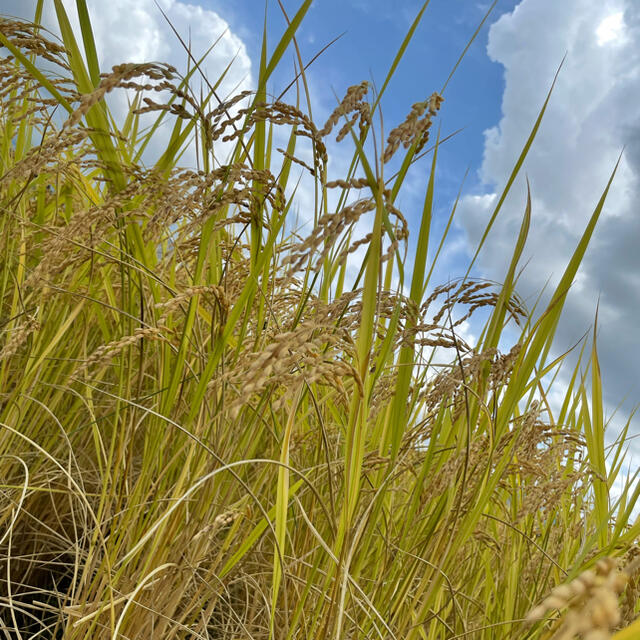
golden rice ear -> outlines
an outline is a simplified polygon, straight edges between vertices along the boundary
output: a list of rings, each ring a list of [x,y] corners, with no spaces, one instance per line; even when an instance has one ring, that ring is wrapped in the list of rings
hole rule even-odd
[[[336,140],[338,142],[344,138],[346,134],[358,118],[361,122],[361,126],[370,123],[371,119],[369,105],[363,100],[369,90],[369,84],[366,80],[358,85],[354,85],[349,87],[344,97],[331,114],[323,127],[318,132],[321,137],[328,136],[339,121],[341,117],[345,116],[354,111],[357,112],[351,121],[347,122],[340,131]]]
[[[563,637],[571,637],[598,638],[609,639],[621,620],[621,613],[619,607],[619,596],[627,586],[629,576],[625,571],[620,571],[618,562],[612,558],[603,558],[597,562],[593,570],[586,570],[570,583],[555,587],[547,598],[527,614],[527,620],[531,622],[543,617],[550,610],[568,608],[561,616],[562,623],[556,633]]]
[[[383,163],[389,162],[401,144],[406,149],[412,145],[416,145],[415,153],[419,153],[429,140],[429,130],[432,125],[432,118],[436,116],[444,99],[440,94],[435,93],[425,101],[414,104],[405,121],[393,129],[389,134],[383,156]]]

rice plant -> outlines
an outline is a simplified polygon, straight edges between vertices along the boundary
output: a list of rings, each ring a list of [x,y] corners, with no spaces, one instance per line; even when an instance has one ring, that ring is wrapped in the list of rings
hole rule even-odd
[[[639,523],[633,514],[640,490],[635,477],[623,477],[626,429],[608,448],[596,340],[585,341],[560,410],[554,411],[547,396],[564,359],[549,356],[563,304],[596,227],[615,169],[547,307],[534,316],[516,293],[517,273],[532,217],[530,193],[522,193],[522,225],[501,285],[474,278],[470,268],[453,282],[432,282],[455,210],[441,238],[431,237],[439,136],[431,132],[447,102],[436,88],[382,135],[379,103],[428,4],[418,14],[379,91],[357,78],[326,123],[315,123],[299,98],[294,105],[268,96],[268,80],[290,49],[312,0],[303,1],[270,56],[264,46],[256,90],[220,100],[216,79],[206,79],[206,94],[193,90],[202,62],[192,57],[187,73],[161,63],[123,64],[101,71],[85,0],[78,0],[81,34],[74,33],[62,2],[54,0],[62,42],[41,29],[42,0],[33,23],[1,19],[0,146],[0,450],[2,458],[0,595],[2,632],[6,638],[220,639],[371,638],[422,640],[537,638],[631,639],[638,635]],[[425,156],[430,163],[415,255],[408,257],[409,223],[396,204],[413,164]],[[479,251],[524,162],[553,93],[550,89],[480,242]],[[312,179],[316,205],[305,226],[294,223],[299,173]],[[476,345],[463,341],[459,326],[480,309],[488,318]],[[124,91],[135,97],[125,121],[118,124],[107,107],[110,94]],[[336,139],[353,156],[347,175],[333,176],[330,153]],[[151,141],[164,141],[163,152],[151,167],[140,159]],[[180,168],[181,154],[196,143],[199,167]],[[299,96],[309,92],[303,70],[296,79]],[[505,327],[517,333],[518,340],[505,347]],[[288,143],[280,150],[273,140],[284,133]]]

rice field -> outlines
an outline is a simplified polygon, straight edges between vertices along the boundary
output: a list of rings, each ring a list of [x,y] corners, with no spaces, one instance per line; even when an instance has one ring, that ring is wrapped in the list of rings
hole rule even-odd
[[[398,51],[389,51],[390,73],[378,90],[357,77],[326,122],[314,122],[306,110],[307,77],[299,72],[296,103],[274,100],[266,86],[285,56],[296,52],[296,33],[312,2],[303,0],[270,55],[264,47],[255,90],[221,100],[212,77],[201,94],[198,59],[185,72],[155,61],[100,69],[85,0],[78,0],[81,33],[74,32],[62,2],[55,1],[61,42],[39,26],[44,2],[38,0],[34,23],[0,19],[0,518],[0,628],[5,639],[219,639],[598,640],[637,639],[640,565],[637,477],[624,475],[628,423],[612,445],[606,444],[602,388],[595,334],[585,341],[560,409],[548,401],[563,359],[549,356],[564,302],[594,233],[617,166],[605,186],[546,310],[527,310],[515,286],[531,220],[531,193],[522,193],[522,224],[500,284],[473,277],[473,263],[452,282],[435,282],[433,275],[455,216],[455,203],[441,238],[432,224],[440,134],[437,125],[446,97],[435,89],[407,110],[406,120],[380,127],[380,101],[412,35],[411,29]],[[397,206],[412,166],[422,157],[430,164],[417,223]],[[522,167],[552,95],[552,86],[489,221],[479,251]],[[305,225],[296,224],[299,175],[312,181],[314,206]],[[477,312],[488,318],[476,344],[466,344],[459,327]],[[134,97],[124,122],[114,119],[107,102],[120,91]],[[335,176],[329,150],[338,142],[351,159],[347,173]],[[182,168],[180,155],[191,144],[198,150],[198,168]],[[149,166],[141,158],[150,143],[163,145],[156,162]],[[414,255],[408,252],[409,235],[418,237]],[[519,339],[505,346],[507,328]]]

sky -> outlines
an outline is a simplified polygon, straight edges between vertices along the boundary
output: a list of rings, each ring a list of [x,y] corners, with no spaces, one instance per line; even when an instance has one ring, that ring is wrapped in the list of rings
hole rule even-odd
[[[618,422],[623,421],[640,400],[640,209],[640,118],[640,2],[631,0],[500,0],[444,92],[445,100],[438,121],[444,135],[463,129],[440,150],[436,184],[436,226],[447,218],[467,168],[451,244],[438,275],[446,279],[463,275],[481,234],[539,112],[562,59],[567,54],[536,141],[477,262],[476,275],[502,281],[519,228],[526,200],[525,175],[530,180],[532,199],[532,223],[523,261],[528,264],[518,283],[518,291],[531,307],[542,288],[553,292],[622,151],[621,162],[593,240],[568,299],[556,339],[556,353],[572,347],[592,327],[598,307],[598,344],[608,413],[626,397]],[[396,51],[422,3],[415,0],[315,0],[298,34],[303,59],[309,60],[336,37],[342,36],[308,68],[314,118],[321,124],[348,87],[368,79],[380,87]],[[219,41],[205,64],[208,77],[214,77],[236,56],[220,92],[224,94],[255,86],[266,6],[261,0],[157,0],[179,33],[191,42],[194,52],[204,52],[215,40]],[[432,0],[381,106],[387,123],[401,122],[412,104],[442,88],[452,68],[489,7],[489,2],[466,0]],[[103,68],[125,61],[166,61],[184,70],[186,56],[153,0],[88,0]],[[416,237],[428,167],[426,163],[413,178],[401,207]],[[267,0],[267,40],[273,47],[286,25],[277,1]],[[0,13],[31,17],[36,0],[0,0]],[[269,89],[276,96],[293,78],[293,56],[288,56]],[[281,0],[290,17],[296,12],[299,0]],[[48,19],[52,20],[52,0],[45,0]],[[71,12],[76,2],[63,0]],[[471,335],[479,327],[466,327]],[[640,421],[633,428],[640,434]]]

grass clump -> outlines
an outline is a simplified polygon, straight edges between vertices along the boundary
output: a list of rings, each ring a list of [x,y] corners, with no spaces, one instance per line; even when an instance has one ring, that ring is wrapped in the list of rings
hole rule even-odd
[[[405,122],[392,129],[379,156],[372,141],[381,98],[411,36],[411,28],[378,95],[365,83],[353,86],[322,129],[297,105],[267,99],[266,85],[311,3],[304,1],[270,57],[263,53],[257,91],[218,101],[215,84],[199,99],[190,89],[198,64],[184,77],[160,63],[123,64],[101,74],[83,0],[79,2],[83,42],[77,41],[61,3],[55,2],[63,43],[47,37],[36,22],[0,21],[1,64],[0,220],[0,440],[2,484],[0,515],[2,631],[7,638],[371,638],[448,639],[633,637],[638,574],[635,476],[621,480],[626,428],[613,446],[605,449],[602,389],[595,342],[582,360],[591,382],[577,365],[560,410],[553,412],[544,383],[562,363],[547,359],[564,301],[601,211],[613,174],[547,308],[535,322],[513,289],[530,222],[530,197],[502,286],[468,277],[437,286],[431,279],[446,231],[433,258],[430,234],[439,138],[428,148],[430,126],[442,107],[442,90],[411,107]],[[396,203],[411,164],[429,152],[432,158],[415,258],[407,261],[408,223]],[[314,180],[315,207],[304,235],[291,222],[300,170]],[[330,177],[329,135],[352,144],[353,158],[347,176]],[[136,94],[124,123],[117,125],[106,104],[108,94],[125,89]],[[476,345],[467,345],[459,335],[460,324],[481,308],[489,318]],[[548,102],[548,96],[485,233],[493,223],[532,143]],[[192,138],[197,140],[200,169],[179,169],[179,157]],[[140,154],[159,135],[166,143],[154,166],[144,167]],[[350,277],[349,255],[366,250],[358,275]],[[515,344],[503,348],[506,325],[519,332]],[[286,131],[286,148],[275,149],[276,132]],[[143,130],[143,113],[156,119]],[[358,238],[363,220],[370,231]]]

